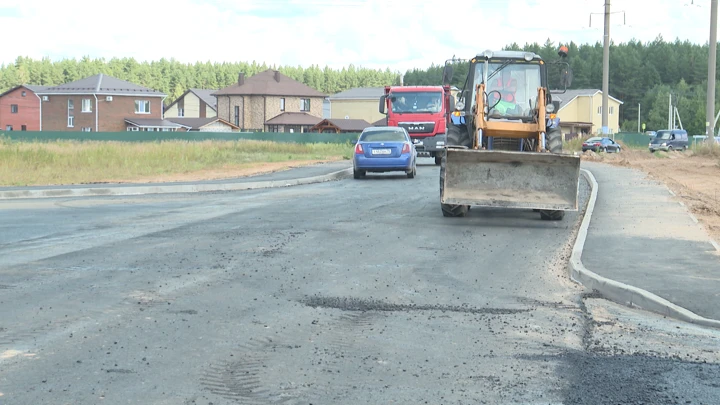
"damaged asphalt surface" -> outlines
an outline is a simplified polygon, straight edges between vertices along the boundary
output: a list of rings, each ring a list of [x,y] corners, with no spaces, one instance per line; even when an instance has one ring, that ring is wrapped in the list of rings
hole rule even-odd
[[[715,355],[720,335],[610,304],[567,280],[566,262],[580,216],[570,212],[562,222],[540,222],[537,212],[474,209],[463,219],[442,218],[438,204],[438,168],[420,165],[416,179],[390,175],[271,190],[198,194],[0,202],[0,404],[382,404],[715,404],[720,402],[720,367]],[[587,201],[588,185],[582,180],[581,204]]]

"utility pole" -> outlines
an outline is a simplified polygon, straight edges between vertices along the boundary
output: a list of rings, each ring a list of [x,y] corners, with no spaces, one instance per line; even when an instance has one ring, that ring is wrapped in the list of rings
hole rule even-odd
[[[637,132],[640,133],[641,131],[641,123],[641,105],[639,102],[638,107],[638,128]]]
[[[716,58],[717,46],[717,14],[718,0],[711,0],[711,9],[710,32],[708,67],[708,79],[706,109],[706,135],[713,137],[714,131],[715,99]]]
[[[667,129],[673,129],[672,124],[673,126],[672,107],[672,96],[670,92],[669,95],[669,100],[668,119],[668,124]]]
[[[608,123],[609,101],[609,55],[610,33],[609,34],[610,26],[610,0],[605,0],[604,21],[604,34],[603,57],[602,101],[602,131],[605,136],[609,133]]]

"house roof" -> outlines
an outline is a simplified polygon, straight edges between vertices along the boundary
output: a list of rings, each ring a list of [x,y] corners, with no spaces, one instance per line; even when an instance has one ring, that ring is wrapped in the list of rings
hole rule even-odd
[[[140,127],[149,127],[172,128],[177,128],[186,127],[188,126],[173,122],[166,119],[143,119],[129,118],[125,118],[126,123]]]
[[[378,127],[379,126],[387,126],[387,117],[385,117],[372,123],[372,126]]]
[[[217,113],[217,99],[212,94],[218,90],[214,89],[195,89],[191,88],[185,92],[171,103],[165,107],[165,111],[166,111],[185,97],[188,93],[192,92],[194,94],[207,105],[211,108]]]
[[[598,89],[569,89],[564,92],[566,93],[558,94],[552,94],[552,99],[555,100],[560,101],[560,110],[566,106],[574,99],[581,96],[594,96],[595,94],[602,93],[602,91]],[[621,104],[623,104],[623,102],[611,96],[608,97]]]
[[[218,90],[214,89],[190,89],[194,94],[214,110],[217,111],[217,101],[216,97],[211,95]]]
[[[179,117],[175,118],[166,118],[166,121],[168,121],[179,124],[187,128],[192,129],[199,129],[210,124],[214,123],[219,121],[235,129],[239,129],[239,127],[229,122],[217,117],[198,118],[188,117]]]
[[[356,131],[360,132],[366,128],[372,126],[370,123],[363,119],[325,119],[315,125],[316,127],[328,125],[331,125],[336,127],[342,131]]]
[[[36,93],[41,95],[62,94],[101,94],[124,95],[161,96],[167,96],[164,93],[109,76],[102,74],[98,74],[89,77],[45,89]]]
[[[247,78],[245,78],[243,73],[239,73],[238,82],[213,93],[213,95],[260,95],[283,96],[312,97],[326,97],[326,95],[298,81],[292,79],[273,69],[269,69]]]
[[[266,125],[315,125],[322,121],[322,118],[317,117],[303,112],[284,112],[272,118],[265,122]]]
[[[1,94],[0,93],[0,97],[2,97],[9,93],[18,89],[19,88],[23,87],[35,93],[36,93],[49,87],[48,86],[34,85],[28,85],[22,84],[24,85],[18,85],[11,88]]]
[[[337,93],[329,97],[330,100],[378,100],[384,93],[384,87],[363,87],[359,88],[354,88]]]

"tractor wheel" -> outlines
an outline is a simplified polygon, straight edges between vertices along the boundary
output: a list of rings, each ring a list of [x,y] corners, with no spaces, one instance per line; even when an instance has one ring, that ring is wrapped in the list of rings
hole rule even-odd
[[[554,153],[562,153],[562,133],[559,126],[548,131],[547,136],[546,148],[549,152]],[[564,211],[558,210],[540,210],[540,215],[542,220],[558,221],[564,219]]]
[[[556,127],[547,132],[547,139],[546,148],[549,152],[554,153],[562,153],[563,142],[562,141],[562,133],[559,127]]]
[[[448,129],[447,140],[446,145],[451,146],[463,146],[468,148],[472,147],[472,141],[465,125],[451,125]]]
[[[444,217],[464,217],[467,213],[470,207],[466,205],[461,205],[445,204],[441,203],[441,209]],[[441,156],[440,175],[440,196],[442,196],[444,189],[445,172],[446,162],[445,155],[444,152]]]

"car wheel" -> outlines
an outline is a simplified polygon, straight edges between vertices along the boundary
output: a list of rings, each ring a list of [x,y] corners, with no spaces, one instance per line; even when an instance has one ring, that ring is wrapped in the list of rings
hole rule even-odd
[[[360,179],[364,177],[366,173],[364,172],[366,171],[359,170],[355,170],[354,168],[353,173],[354,180],[355,179]]]
[[[604,147],[602,150],[603,153],[607,153],[608,151],[607,147]]]
[[[412,179],[413,178],[416,176],[416,167],[412,167],[414,168],[409,172],[407,173],[407,177]]]
[[[440,165],[442,160],[442,155],[441,157],[440,152],[437,152],[434,158],[435,164],[437,166],[439,166]]]

